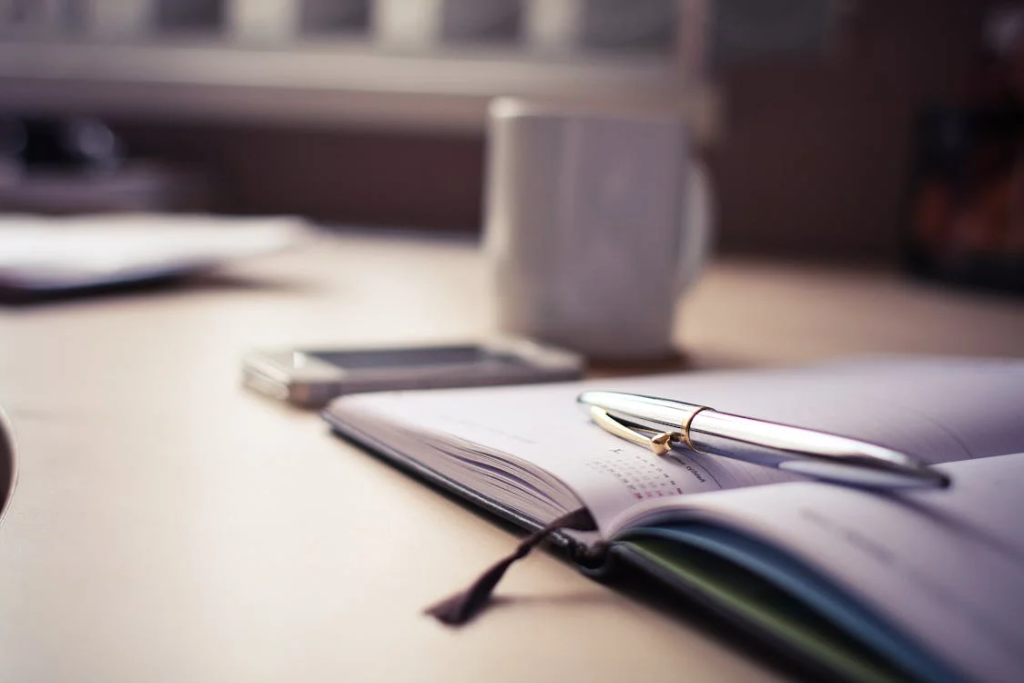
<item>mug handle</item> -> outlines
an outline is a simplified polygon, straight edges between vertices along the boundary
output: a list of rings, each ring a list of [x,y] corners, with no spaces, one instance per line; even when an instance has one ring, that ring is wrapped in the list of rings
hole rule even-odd
[[[681,293],[695,282],[703,269],[710,252],[714,219],[712,185],[707,168],[704,163],[691,157],[687,174],[687,178],[683,191],[685,199],[685,207],[681,228],[680,250],[677,281],[677,292]]]

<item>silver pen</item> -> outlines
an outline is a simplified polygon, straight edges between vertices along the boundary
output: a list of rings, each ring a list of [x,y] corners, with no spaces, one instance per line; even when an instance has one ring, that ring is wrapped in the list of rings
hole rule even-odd
[[[578,402],[598,425],[619,437],[649,448],[660,456],[680,447],[705,454],[725,457],[842,484],[874,488],[924,488],[949,486],[950,480],[946,475],[923,464],[906,454],[874,444],[829,433],[724,413],[705,406],[658,398],[608,391],[588,391],[579,395]]]

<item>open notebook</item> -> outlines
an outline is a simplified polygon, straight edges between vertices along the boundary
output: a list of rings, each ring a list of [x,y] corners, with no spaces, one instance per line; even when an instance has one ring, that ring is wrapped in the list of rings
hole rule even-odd
[[[572,556],[601,572],[628,561],[677,590],[703,601],[775,643],[847,679],[1013,680],[1024,671],[1024,384],[1024,361],[884,358],[839,362],[795,369],[684,374],[521,387],[384,393],[348,396],[334,401],[323,414],[336,430],[526,528],[534,529],[584,505],[597,523],[598,533],[566,533]],[[817,482],[738,461],[693,453],[665,460],[599,429],[576,404],[577,394],[586,389],[608,389],[676,399],[742,415],[837,433],[904,451],[945,471],[954,481],[949,489],[881,492]]]

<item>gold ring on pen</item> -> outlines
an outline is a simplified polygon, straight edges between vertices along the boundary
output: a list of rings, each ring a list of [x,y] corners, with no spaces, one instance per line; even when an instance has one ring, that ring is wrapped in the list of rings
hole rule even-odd
[[[682,426],[682,430],[680,436],[683,444],[691,450],[700,453],[691,440],[690,433],[691,424],[694,418],[701,412],[705,410],[710,410],[709,406],[700,406],[691,412]]]

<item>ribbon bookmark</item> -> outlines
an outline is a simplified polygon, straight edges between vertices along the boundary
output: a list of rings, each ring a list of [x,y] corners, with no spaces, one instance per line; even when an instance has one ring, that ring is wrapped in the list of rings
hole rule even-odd
[[[434,617],[446,625],[459,626],[466,624],[486,608],[495,588],[511,564],[525,556],[555,531],[565,529],[581,531],[597,531],[596,524],[588,511],[582,507],[555,520],[540,530],[535,532],[523,540],[512,554],[489,568],[470,586],[465,590],[449,597],[426,609],[425,613]]]

